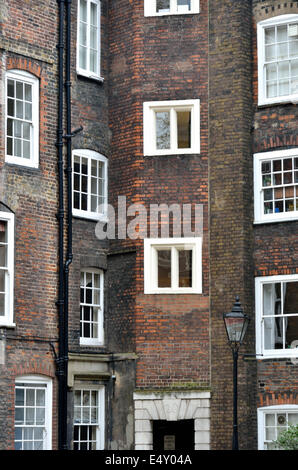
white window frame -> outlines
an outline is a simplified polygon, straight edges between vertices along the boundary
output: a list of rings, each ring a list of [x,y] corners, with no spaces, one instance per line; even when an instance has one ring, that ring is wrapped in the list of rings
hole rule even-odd
[[[190,237],[188,238],[152,238],[144,239],[144,294],[202,294],[202,237]],[[192,250],[193,254],[192,263],[192,287],[179,287],[179,279],[178,264],[177,249],[182,247]],[[157,254],[158,248],[164,249],[169,247],[171,250],[171,271],[172,287],[168,287],[164,288],[158,287],[158,273]]]
[[[293,275],[289,275],[267,276],[259,277],[255,278],[255,302],[256,320],[255,324],[256,332],[256,354],[258,359],[279,358],[298,358],[298,347],[294,348],[280,349],[264,349],[264,338],[263,315],[262,316],[263,308],[263,284],[270,284],[278,282],[288,282],[293,281],[298,282],[298,274]]]
[[[98,386],[91,384],[86,383],[82,386],[77,385],[74,387],[74,391],[96,391],[98,394],[98,403],[99,407],[98,414],[98,423],[96,429],[96,442],[97,450],[104,450],[105,444],[105,386]],[[73,432],[75,427],[76,426],[83,426],[83,423],[77,424],[73,423]],[[91,426],[93,425],[92,423],[88,424]]]
[[[168,12],[156,12],[156,0],[144,0],[144,15],[145,17],[150,16],[159,16],[174,15],[197,14],[200,12],[200,0],[191,0],[191,10],[189,11],[177,11],[177,0],[170,0],[170,11]]]
[[[274,26],[292,23],[298,23],[298,14],[291,14],[287,15],[283,15],[275,17],[259,22],[257,26],[258,62],[258,105],[275,104],[289,102],[298,103],[298,93],[294,94],[270,98],[266,97],[265,63],[265,56],[264,52],[265,40],[265,28],[272,26]]]
[[[5,160],[6,162],[27,167],[38,168],[39,164],[39,79],[33,75],[25,71],[16,69],[13,69],[6,72],[5,77],[5,156],[6,154]],[[7,153],[7,123],[8,115],[7,100],[8,96],[7,92],[8,88],[8,81],[9,79],[21,81],[32,86],[32,115],[31,136],[30,140],[31,144],[30,149],[31,159],[9,155]]]
[[[0,211],[0,220],[7,222],[7,263],[6,273],[5,290],[5,315],[0,317],[0,326],[16,326],[13,322],[14,305],[14,245],[15,247],[14,238],[14,214],[9,212],[4,212]]]
[[[108,159],[100,153],[91,150],[83,149],[75,149],[72,153],[72,177],[73,175],[72,184],[73,188],[72,195],[72,212],[74,216],[87,219],[107,221],[108,213]],[[78,209],[74,208],[74,156],[79,156],[88,159],[88,175],[87,206],[87,210]],[[104,166],[104,192],[103,196],[104,200],[103,207],[103,211],[99,213],[90,211],[91,203],[91,160],[97,160],[103,162]]]
[[[144,146],[143,151],[145,156],[164,155],[193,154],[200,154],[200,102],[199,98],[194,100],[156,101],[143,103],[143,140]],[[171,142],[170,149],[156,149],[156,127],[155,112],[170,111],[170,122]],[[179,149],[177,145],[177,126],[176,111],[191,111],[191,147]]]
[[[24,383],[29,384],[33,386],[41,383],[46,385],[45,402],[45,410],[46,408],[45,417],[45,424],[44,426],[46,430],[46,435],[44,441],[44,450],[52,450],[52,402],[53,398],[52,389],[52,380],[44,376],[32,375],[28,375],[24,376],[18,376],[15,381],[15,385],[17,388],[18,384]]]
[[[98,308],[98,326],[97,330],[98,332],[98,336],[93,338],[80,337],[80,345],[93,346],[99,346],[104,344],[104,271],[99,269],[85,268],[81,269],[81,273],[91,273],[99,275],[100,289],[100,305],[90,304],[85,304],[83,305],[80,301],[80,310],[82,306],[87,306],[94,307]]]
[[[289,220],[298,219],[298,210],[294,211],[278,213],[264,214],[264,196],[262,186],[262,163],[267,160],[276,159],[284,159],[298,156],[298,148],[293,149],[281,150],[258,153],[254,155],[254,223],[265,223],[289,221]],[[295,182],[287,185],[279,185],[282,187],[295,186]],[[298,186],[297,184],[296,189],[298,196]]]
[[[79,59],[80,49],[79,51],[80,41],[79,35],[80,31],[80,0],[78,0],[77,21],[77,53],[76,57],[77,63],[77,74],[99,81],[103,81],[101,74],[101,0],[87,0],[87,41],[87,68],[85,69],[81,68]],[[97,5],[97,9],[98,33],[97,40],[98,46],[97,63],[97,67],[98,73],[94,73],[94,72],[90,70],[90,32],[89,34],[90,26],[90,4],[93,3]]]
[[[260,408],[259,407],[257,411],[258,427],[258,450],[265,450],[265,418],[266,414],[278,413],[282,413],[293,412],[298,413],[298,405],[284,404],[286,405],[274,405]]]

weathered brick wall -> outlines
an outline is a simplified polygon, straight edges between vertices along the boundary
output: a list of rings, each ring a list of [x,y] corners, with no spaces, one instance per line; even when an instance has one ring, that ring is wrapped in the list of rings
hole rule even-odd
[[[212,381],[211,426],[212,449],[231,449],[232,441],[232,355],[228,345],[222,315],[232,308],[236,295],[240,296],[241,303],[245,311],[252,319],[241,353],[254,351],[253,293],[252,218],[253,214],[252,193],[251,125],[252,119],[251,60],[251,1],[217,0],[210,0],[209,5],[209,126],[210,239],[211,313],[211,371]],[[254,383],[256,375],[255,363],[245,362],[239,359],[238,387],[239,443],[241,449],[249,449],[256,447],[256,413]]]
[[[298,147],[297,119],[298,115],[297,106],[291,103],[258,107],[257,42],[256,32],[257,22],[284,14],[298,14],[298,1],[282,2],[275,0],[262,2],[253,0],[253,80],[254,102],[254,123],[253,142],[254,152],[264,152],[272,150],[283,149]],[[298,273],[297,239],[298,221],[291,221],[272,224],[263,224],[254,226],[254,266],[255,276],[285,275]],[[288,403],[293,404],[298,403],[297,392],[297,366],[289,360],[281,360],[280,359],[258,361],[258,406],[263,406]]]
[[[0,449],[12,449],[14,437],[13,431],[14,415],[14,384],[16,376],[23,374],[37,374],[51,377],[54,383],[53,432],[53,447],[57,440],[56,386],[54,358],[49,342],[53,341],[57,352],[57,309],[55,303],[57,299],[57,241],[58,227],[55,215],[57,211],[57,151],[55,146],[56,138],[57,92],[56,88],[57,70],[56,60],[57,26],[57,2],[53,0],[36,2],[14,0],[8,1],[1,0],[0,5],[1,26],[0,79],[0,174],[1,178],[0,198],[15,214],[15,261],[14,316],[16,327],[11,329],[1,328],[1,334],[5,339],[5,352],[0,368],[0,394],[1,398],[0,423]],[[5,121],[4,117],[5,103],[4,77],[6,70],[15,68],[29,72],[39,78],[40,101],[39,106],[40,122],[39,169],[32,169],[5,163]]]
[[[144,18],[143,0],[129,3],[121,0],[110,2],[110,95],[109,100],[111,139],[110,189],[111,199],[116,201],[117,195],[127,195],[127,207],[131,202],[144,204],[148,212],[150,204],[195,203],[204,205],[203,286],[203,294],[186,296],[172,295],[144,295],[143,240],[123,240],[121,247],[136,246],[136,292],[135,323],[136,351],[139,357],[137,369],[137,388],[152,388],[209,386],[209,313],[208,296],[209,288],[208,265],[208,162],[207,158],[208,134],[207,78],[208,74],[207,35],[207,2],[202,2],[200,15],[186,15]],[[143,102],[152,101],[194,99],[201,99],[201,155],[143,157]]]

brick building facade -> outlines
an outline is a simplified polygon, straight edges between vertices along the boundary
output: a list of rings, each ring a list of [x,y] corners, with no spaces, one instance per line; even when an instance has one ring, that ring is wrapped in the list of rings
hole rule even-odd
[[[297,284],[298,144],[297,139],[298,57],[298,2],[281,2],[277,0],[170,0],[113,0],[35,1],[0,0],[0,117],[1,121],[0,154],[0,320],[0,449],[106,449],[117,450],[230,449],[232,429],[232,356],[227,341],[222,314],[230,310],[237,294],[251,321],[239,358],[238,385],[239,441],[241,449],[269,448],[278,431],[297,421]],[[67,135],[67,91],[63,103],[63,211],[58,161],[59,151],[59,52],[63,49],[63,80],[65,91],[71,82],[71,128],[79,131]],[[72,241],[69,281],[64,276],[63,299],[58,296],[61,277],[58,260],[61,253],[59,215],[63,215],[64,255]],[[67,414],[59,406],[62,374],[67,382]],[[66,350],[61,346],[61,309],[68,320]],[[67,143],[71,138],[72,184],[67,179]],[[61,426],[66,428],[66,442],[61,444]],[[70,51],[67,47],[66,27],[70,26]],[[67,208],[71,200],[71,233]],[[65,66],[69,52],[70,78]],[[59,7],[63,12],[63,23],[59,23]],[[64,13],[70,8],[70,22]]]

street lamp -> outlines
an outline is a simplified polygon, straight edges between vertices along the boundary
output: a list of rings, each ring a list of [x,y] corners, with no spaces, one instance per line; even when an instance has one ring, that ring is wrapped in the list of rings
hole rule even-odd
[[[239,450],[238,443],[238,430],[237,407],[237,374],[238,352],[239,348],[243,341],[249,322],[249,318],[244,312],[239,301],[239,297],[236,295],[236,302],[235,302],[231,312],[223,314],[223,317],[227,334],[228,340],[232,350],[233,356],[233,437],[232,450]]]

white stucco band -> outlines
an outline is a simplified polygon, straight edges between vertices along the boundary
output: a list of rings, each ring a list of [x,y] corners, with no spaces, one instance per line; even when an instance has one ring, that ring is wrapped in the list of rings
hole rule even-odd
[[[210,392],[193,392],[178,392],[164,393],[160,392],[154,393],[134,392],[135,418],[135,450],[153,450],[153,441],[152,420],[180,421],[179,420],[193,419],[195,424],[195,450],[210,450]]]

